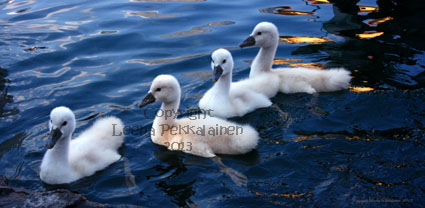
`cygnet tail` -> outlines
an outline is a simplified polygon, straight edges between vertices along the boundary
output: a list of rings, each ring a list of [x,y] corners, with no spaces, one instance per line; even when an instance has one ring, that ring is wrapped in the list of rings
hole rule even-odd
[[[343,90],[348,88],[350,84],[351,78],[350,72],[344,69],[329,69],[331,70],[326,70],[320,71],[324,73],[322,78],[323,82],[322,84],[323,88],[324,89],[316,89],[316,91],[329,92]]]
[[[243,125],[239,131],[237,132],[238,136],[238,138],[234,140],[233,141],[233,145],[235,149],[239,151],[240,154],[244,154],[249,152],[256,148],[258,143],[259,137],[259,135],[257,131],[252,127],[248,125]]]
[[[112,117],[107,117],[98,119],[88,131],[87,133],[89,133],[97,140],[98,144],[102,146],[106,149],[111,149],[115,150],[119,148],[122,144],[124,141],[124,132],[123,134],[124,125],[122,121],[118,118],[111,116]]]

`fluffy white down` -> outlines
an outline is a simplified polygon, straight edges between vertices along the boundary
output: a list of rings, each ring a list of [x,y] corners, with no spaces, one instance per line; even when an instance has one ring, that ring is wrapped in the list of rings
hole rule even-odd
[[[259,46],[260,49],[251,66],[250,79],[262,75],[267,74],[271,77],[278,77],[280,82],[279,91],[283,93],[296,93],[303,92],[311,94],[317,92],[327,92],[343,90],[348,88],[351,80],[350,72],[344,69],[339,69],[319,70],[304,68],[280,68],[272,69],[273,62],[279,41],[279,34],[277,28],[273,23],[265,22],[260,22],[254,29],[250,36],[255,40],[254,45]]]
[[[260,89],[263,88],[266,80],[261,77],[258,79],[247,79],[240,83],[232,81],[233,59],[231,53],[225,49],[218,49],[212,53],[212,61],[211,65],[213,69],[219,67],[223,71],[218,80],[211,89],[209,89],[199,101],[199,107],[204,110],[208,110],[212,116],[216,116],[222,118],[227,118],[231,117],[242,116],[253,111],[258,108],[262,108],[270,106],[272,104],[268,97],[262,94],[261,91],[265,91],[270,88]]]
[[[180,150],[187,153],[203,157],[212,157],[217,156],[214,154],[229,154],[233,155],[238,154],[244,154],[256,148],[259,137],[258,132],[249,125],[242,125],[215,117],[201,115],[203,116],[198,117],[177,119],[174,122],[166,124],[158,122],[154,122],[153,129],[155,129],[155,133],[151,137],[153,142],[160,145],[167,146],[169,150]],[[174,129],[177,130],[173,132],[169,129]],[[176,146],[181,145],[181,148]]]
[[[124,126],[121,120],[115,117],[107,117],[98,119],[92,126],[83,132],[76,138],[71,140],[72,133],[75,129],[75,118],[71,110],[65,107],[58,107],[53,110],[51,114],[51,120],[59,119],[59,122],[67,121],[69,125],[74,124],[70,129],[61,129],[63,135],[58,141],[52,149],[48,149],[44,156],[41,164],[40,179],[49,184],[61,184],[73,182],[83,177],[89,176],[102,169],[119,160],[121,156],[118,154],[117,150],[122,144],[125,137],[116,135],[121,132]],[[114,126],[116,131],[114,136]]]
[[[294,93],[303,92],[307,93],[312,94],[316,92],[329,92],[341,90],[348,88],[351,79],[350,72],[344,69],[317,70],[313,69],[299,68],[277,68],[271,72],[279,75],[281,81],[280,88],[280,92],[285,93]]]
[[[170,117],[159,116],[159,113],[153,122],[151,138],[154,143],[168,147],[171,150],[177,150],[203,157],[213,157],[217,154],[244,154],[256,148],[259,139],[258,132],[249,125],[242,125],[215,117],[210,116],[205,114],[193,115],[187,118],[177,119],[174,116]],[[159,75],[152,83],[149,93],[154,97],[156,102],[163,102],[160,111],[165,112],[177,112],[180,102],[180,87],[176,78],[170,75]]]
[[[90,128],[85,131],[78,137],[72,140],[71,139],[69,157],[71,168],[83,176],[82,177],[91,175],[95,172],[102,169],[119,160],[122,156],[118,154],[118,149],[123,143],[124,139],[122,135],[118,136],[123,130],[124,126],[121,120],[115,117],[99,118]],[[114,127],[115,124],[115,137],[113,131]]]
[[[267,98],[271,98],[275,96],[279,91],[280,87],[280,78],[274,74],[272,73],[261,73],[249,79],[244,79],[237,82],[232,82],[232,87],[239,89],[249,89],[256,92],[261,94],[267,97]]]

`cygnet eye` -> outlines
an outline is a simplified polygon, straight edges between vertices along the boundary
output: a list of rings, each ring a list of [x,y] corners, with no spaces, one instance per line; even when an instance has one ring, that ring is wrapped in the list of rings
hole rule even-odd
[[[161,91],[161,88],[157,88],[156,90],[157,92]]]
[[[66,126],[67,125],[67,121],[64,121],[62,124],[62,126]]]
[[[263,32],[258,32],[257,35],[261,35],[262,33]]]
[[[224,59],[222,63],[225,64],[226,63],[226,59]]]

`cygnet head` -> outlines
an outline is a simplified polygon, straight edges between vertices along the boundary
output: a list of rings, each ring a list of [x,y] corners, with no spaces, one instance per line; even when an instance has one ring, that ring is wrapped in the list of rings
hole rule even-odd
[[[50,114],[49,128],[50,132],[50,133],[47,145],[46,145],[48,149],[50,149],[54,147],[58,140],[66,139],[72,134],[75,129],[76,124],[75,117],[74,113],[68,108],[63,106],[60,107],[57,107],[52,110]]]
[[[213,52],[211,56],[212,58],[211,67],[213,70],[213,82],[219,81],[220,77],[230,74],[231,76],[234,65],[233,59],[231,54],[228,50],[224,49],[218,49]]]
[[[158,75],[153,81],[151,85],[150,89],[148,93],[145,97],[142,102],[139,106],[139,108],[143,107],[151,103],[158,102],[168,103],[172,103],[180,100],[180,96],[181,92],[179,83],[175,77],[171,75]]]
[[[277,27],[272,23],[268,22],[262,22],[258,24],[257,24],[250,36],[239,45],[240,48],[251,46],[268,47],[272,47],[277,46],[277,44],[279,40],[279,35]]]

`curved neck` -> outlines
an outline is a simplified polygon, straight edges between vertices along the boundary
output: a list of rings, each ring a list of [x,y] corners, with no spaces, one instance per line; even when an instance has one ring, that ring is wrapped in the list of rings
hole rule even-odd
[[[251,78],[257,74],[262,72],[266,72],[271,71],[271,70],[273,63],[278,44],[278,40],[275,45],[266,47],[261,47],[257,55],[251,65],[251,68],[249,76]]]
[[[230,71],[230,72],[224,75],[220,76],[220,77],[216,83],[214,84],[213,89],[218,94],[216,95],[221,97],[225,96],[227,97],[229,93],[232,80],[232,71]]]
[[[157,112],[155,120],[157,120],[157,121],[159,125],[166,124],[174,124],[175,121],[177,117],[178,113],[179,106],[180,102],[180,96],[176,101],[170,102],[163,102],[159,111]]]
[[[179,106],[180,102],[180,95],[177,100],[173,102],[163,102],[160,109],[157,113],[151,130],[151,139],[154,143],[162,145],[165,145],[165,142],[169,142],[169,138],[171,128],[175,125],[178,113]]]
[[[52,149],[47,150],[46,154],[49,154],[50,158],[54,159],[54,162],[59,165],[62,166],[68,167],[69,165],[69,156],[68,151],[69,153],[69,148],[72,132],[71,134],[63,138],[58,140]]]

